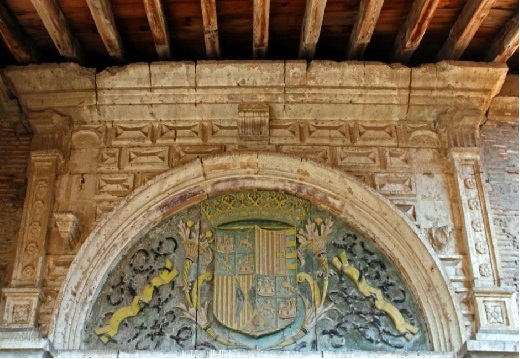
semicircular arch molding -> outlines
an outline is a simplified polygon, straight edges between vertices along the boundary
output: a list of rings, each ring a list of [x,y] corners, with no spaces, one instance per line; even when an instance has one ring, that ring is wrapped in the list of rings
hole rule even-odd
[[[326,209],[372,240],[400,270],[405,281],[417,300],[425,319],[433,351],[458,351],[462,342],[463,325],[460,311],[441,264],[428,242],[418,231],[408,218],[385,198],[347,174],[325,165],[297,157],[278,154],[254,153],[222,155],[193,161],[175,168],[155,178],[126,198],[109,215],[104,217],[86,240],[71,266],[58,298],[51,326],[51,336],[55,349],[81,349],[83,330],[93,305],[108,275],[124,254],[142,234],[170,215],[208,198],[230,192],[254,189],[283,191],[311,201]]]

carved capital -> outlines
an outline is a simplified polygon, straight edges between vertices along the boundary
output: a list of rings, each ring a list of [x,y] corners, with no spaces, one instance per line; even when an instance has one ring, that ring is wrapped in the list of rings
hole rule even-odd
[[[80,225],[81,223],[78,217],[72,213],[66,212],[57,212],[59,213],[54,213],[54,217],[56,225],[61,236],[63,240],[65,240],[67,244],[69,249],[73,249],[77,243],[79,237],[80,231]]]
[[[34,136],[31,145],[31,150],[59,150],[65,153],[66,144],[69,140],[67,138],[70,132],[71,126],[71,121],[69,117],[61,115],[50,110],[40,112],[30,113],[28,119],[34,131]]]
[[[436,130],[440,133],[445,146],[450,148],[459,147],[479,147],[479,141],[480,125],[485,121],[485,116],[478,110],[451,110],[439,116],[436,122]]]
[[[4,298],[4,305],[2,309],[2,320],[1,327],[8,328],[34,328],[37,323],[37,317],[40,304],[43,299],[43,291],[39,288],[18,288],[6,287],[2,289],[2,294]]]

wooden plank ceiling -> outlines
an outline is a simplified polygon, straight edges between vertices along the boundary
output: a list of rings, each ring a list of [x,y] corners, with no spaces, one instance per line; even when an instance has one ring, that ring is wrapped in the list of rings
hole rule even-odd
[[[17,64],[74,61],[90,67],[102,68],[140,61],[222,59],[303,59],[356,60],[398,62],[412,66],[444,60],[492,61],[507,62],[511,73],[518,73],[518,0],[1,0],[0,5],[0,67]]]

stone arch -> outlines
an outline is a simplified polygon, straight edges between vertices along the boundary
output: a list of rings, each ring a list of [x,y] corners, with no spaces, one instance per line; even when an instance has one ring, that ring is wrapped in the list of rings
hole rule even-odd
[[[281,190],[311,200],[337,215],[350,225],[369,237],[384,251],[400,270],[410,289],[414,294],[424,315],[433,349],[437,351],[454,351],[460,348],[463,338],[463,324],[459,307],[449,286],[449,281],[427,239],[422,237],[410,220],[386,199],[352,177],[329,166],[298,157],[267,153],[231,154],[195,160],[175,168],[155,178],[122,201],[109,216],[104,217],[86,240],[71,266],[56,303],[50,334],[55,349],[81,349],[82,332],[91,309],[108,274],[124,253],[136,240],[138,234],[143,233],[171,214],[209,197],[228,192],[253,189]]]

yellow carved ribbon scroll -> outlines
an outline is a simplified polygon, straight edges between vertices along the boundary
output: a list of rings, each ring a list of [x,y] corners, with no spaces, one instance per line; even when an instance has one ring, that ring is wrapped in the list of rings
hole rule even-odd
[[[141,308],[140,303],[149,303],[152,299],[154,289],[172,282],[178,274],[177,270],[173,268],[172,262],[166,258],[165,267],[158,276],[153,278],[148,285],[146,285],[140,294],[134,297],[130,305],[116,310],[110,319],[108,325],[101,328],[96,329],[95,332],[104,343],[108,343],[113,336],[117,335],[119,326],[122,321],[128,318],[136,316],[140,312]]]
[[[392,320],[396,329],[401,333],[405,333],[405,338],[411,340],[413,334],[417,333],[419,329],[416,327],[406,322],[399,310],[391,304],[386,301],[383,296],[381,290],[372,287],[360,273],[358,269],[350,265],[344,251],[339,256],[332,259],[332,263],[336,267],[338,271],[340,270],[352,280],[356,285],[360,293],[366,297],[369,296],[375,296],[375,307],[380,310],[386,313]]]

